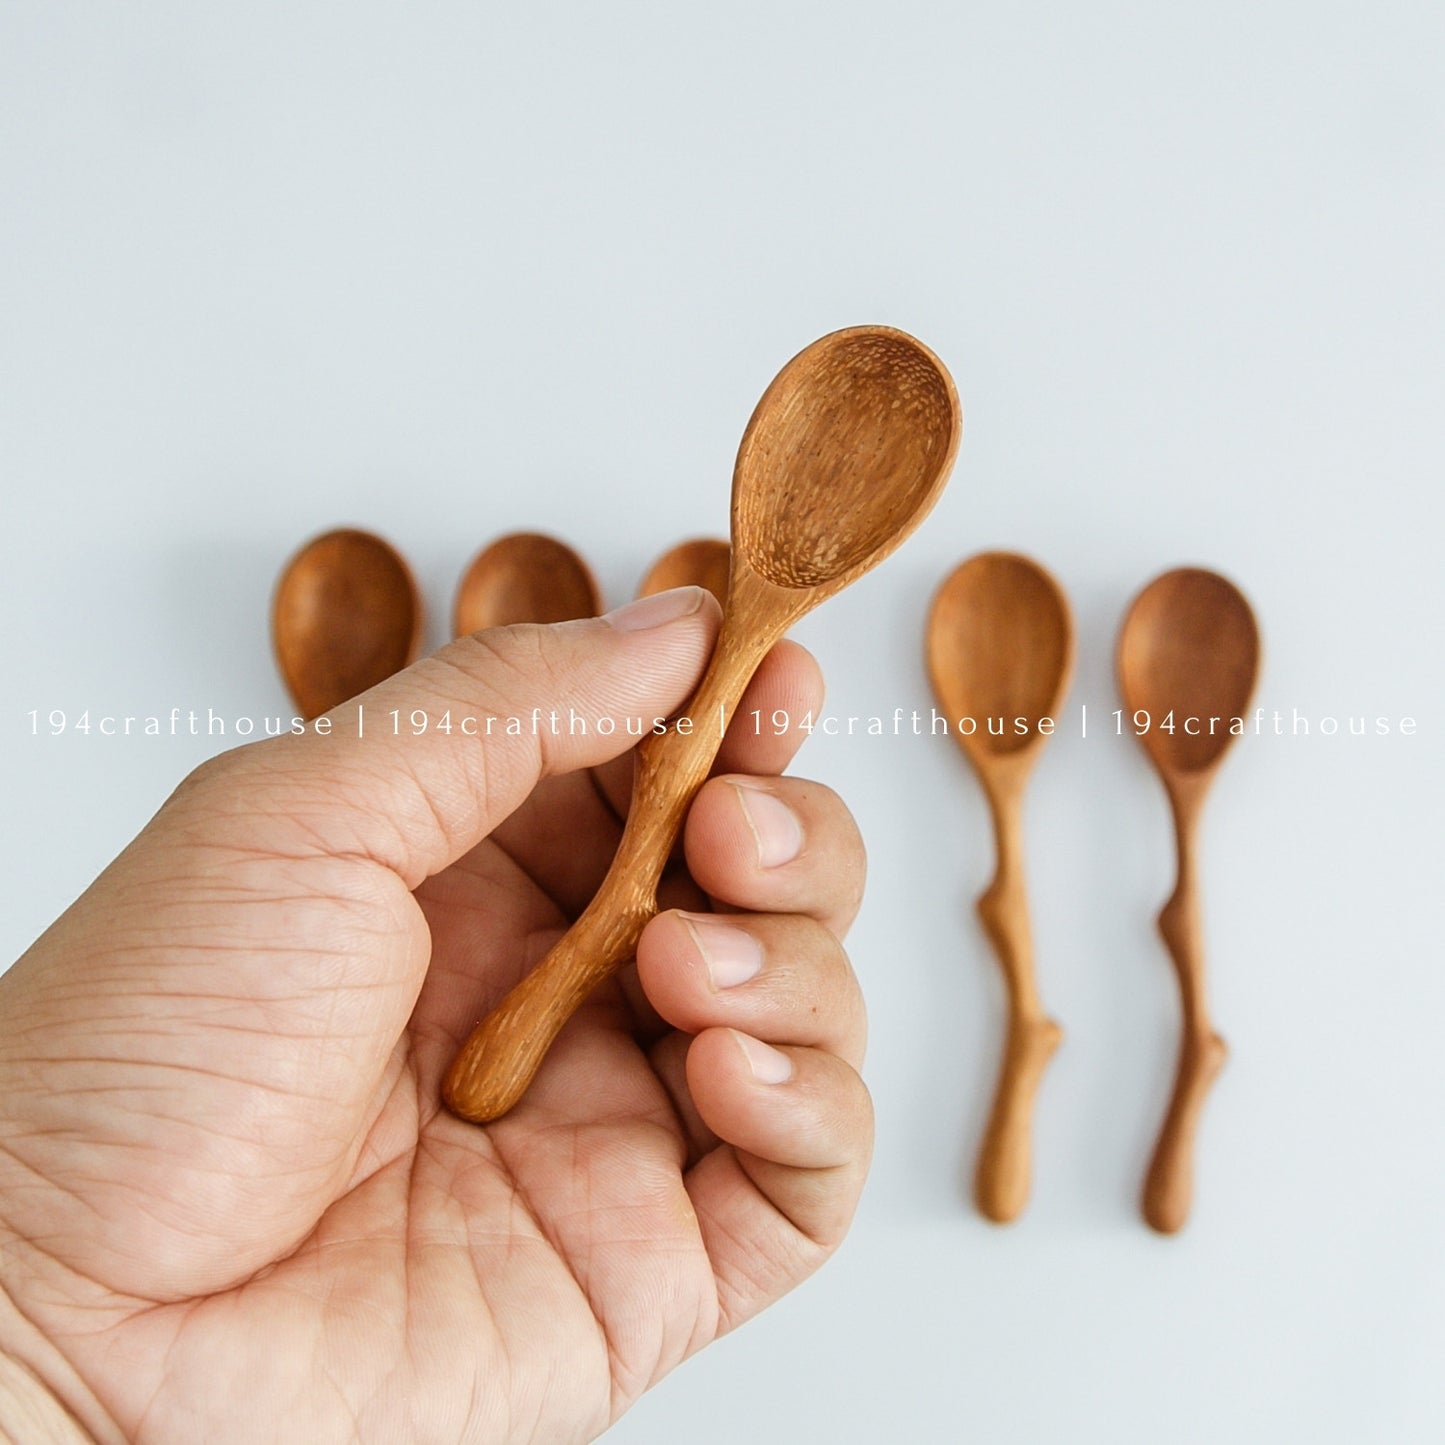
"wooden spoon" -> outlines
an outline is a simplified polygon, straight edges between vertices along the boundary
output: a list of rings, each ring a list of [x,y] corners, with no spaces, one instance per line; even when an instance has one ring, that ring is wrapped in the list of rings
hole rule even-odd
[[[732,496],[732,570],[722,627],[710,665],[684,715],[693,725],[649,738],[638,746],[631,806],[614,862],[591,904],[540,965],[514,988],[468,1038],[444,1081],[444,1099],[457,1114],[480,1123],[501,1116],[519,1099],[559,1029],[589,992],[632,955],[638,935],[657,909],[656,890],[663,868],[693,797],[707,776],[721,741],[719,718],[730,715],[762,657],[795,621],[886,557],[930,510],[951,470],[962,422],[953,383],[937,358],[912,337],[889,328],[865,327],[831,333],[787,363],[763,395],[744,432],[735,467]]]
[[[700,538],[681,543],[664,553],[653,565],[639,587],[638,596],[643,597],[682,586],[693,585],[705,587],[725,606],[731,559],[729,543],[718,539]]]
[[[454,635],[460,637],[492,627],[522,622],[551,623],[599,615],[602,610],[600,593],[594,575],[577,553],[560,541],[539,533],[516,533],[499,538],[476,555],[459,583],[453,611]]]
[[[386,541],[368,532],[341,528],[314,538],[299,550],[284,567],[273,598],[272,617],[273,644],[280,671],[302,717],[311,720],[403,668],[416,658],[422,636],[423,611],[416,585],[404,560]]]
[[[976,1167],[975,1197],[982,1214],[997,1223],[1012,1221],[1024,1208],[1030,1188],[1032,1111],[1043,1072],[1063,1033],[1043,1010],[1034,976],[1021,827],[1023,793],[1028,776],[1055,719],[1072,671],[1073,633],[1067,600],[1051,575],[1027,558],[1007,552],[986,552],[964,562],[944,581],[934,601],[928,625],[927,659],[934,690],[988,799],[997,851],[995,875],[976,905],[1003,972],[1008,995],[1007,1040],[993,1105]]]
[[[1196,825],[1204,797],[1232,737],[1231,721],[1243,717],[1256,682],[1260,649],[1257,624],[1248,602],[1229,581],[1208,570],[1184,568],[1164,573],[1148,585],[1131,604],[1120,629],[1117,656],[1118,685],[1140,741],[1164,783],[1173,813],[1178,863],[1177,884],[1157,923],[1177,971],[1182,1003],[1182,1036],[1175,1087],[1144,1186],[1142,1206],[1145,1220],[1159,1232],[1174,1233],[1185,1224],[1191,1203],[1193,1142],[1204,1098],[1226,1055],[1225,1043],[1213,1030],[1208,1016],[1195,856]]]

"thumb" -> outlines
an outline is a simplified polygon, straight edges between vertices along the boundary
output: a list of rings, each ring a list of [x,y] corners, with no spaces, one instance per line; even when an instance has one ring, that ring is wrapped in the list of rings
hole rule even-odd
[[[689,586],[639,600],[598,619],[492,629],[458,640],[328,714],[323,729],[230,753],[216,762],[242,770],[252,829],[259,811],[275,821],[277,848],[296,853],[362,854],[394,870],[411,889],[468,851],[525,800],[541,777],[600,764],[626,751],[688,697],[701,677],[718,630],[719,609],[707,590]]]

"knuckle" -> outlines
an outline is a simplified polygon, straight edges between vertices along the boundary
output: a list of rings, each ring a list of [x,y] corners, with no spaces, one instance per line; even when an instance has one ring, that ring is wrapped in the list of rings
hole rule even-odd
[[[516,703],[535,690],[539,682],[545,684],[555,679],[555,668],[544,642],[544,629],[533,624],[490,629],[461,640],[454,658],[447,659],[466,680],[468,691],[474,693],[479,688],[500,703]]]

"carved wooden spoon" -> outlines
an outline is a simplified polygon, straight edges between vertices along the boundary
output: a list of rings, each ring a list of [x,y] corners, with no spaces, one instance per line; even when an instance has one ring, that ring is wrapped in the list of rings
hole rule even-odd
[[[1182,1039],[1174,1090],[1145,1183],[1142,1205],[1145,1220],[1159,1232],[1174,1233],[1185,1224],[1191,1203],[1193,1141],[1204,1098],[1226,1055],[1224,1041],[1214,1032],[1208,1016],[1195,856],[1196,826],[1204,797],[1231,739],[1230,720],[1243,717],[1257,678],[1260,647],[1256,622],[1248,602],[1228,580],[1204,569],[1185,568],[1167,572],[1150,583],[1131,604],[1119,632],[1117,658],[1118,685],[1141,743],[1164,783],[1174,817],[1178,862],[1177,887],[1159,915],[1158,925],[1177,971],[1182,1003]]]
[[[638,588],[639,598],[682,586],[693,585],[705,587],[725,606],[730,568],[730,548],[728,543],[718,539],[700,538],[684,542],[672,548],[657,559]]]
[[[943,583],[933,603],[927,634],[927,659],[934,690],[987,797],[995,836],[996,868],[992,882],[978,900],[978,912],[999,960],[1008,994],[1007,1039],[992,1110],[976,1166],[975,1197],[982,1214],[997,1223],[1012,1221],[1024,1208],[1030,1188],[1032,1112],[1038,1084],[1063,1032],[1043,1011],[1034,975],[1021,828],[1023,795],[1027,778],[1053,723],[1040,730],[1041,719],[1055,719],[1072,671],[1073,637],[1070,613],[1063,593],[1051,575],[1024,556],[990,551],[963,562]]]
[[[523,622],[550,623],[595,616],[602,611],[600,593],[593,574],[576,552],[557,539],[538,533],[515,533],[497,539],[475,556],[459,583],[453,614],[454,636],[464,636],[491,627]]]
[[[416,585],[405,562],[385,540],[362,530],[341,529],[318,536],[301,548],[284,567],[273,598],[272,625],[274,650],[282,676],[302,717],[313,719],[413,662],[422,637],[423,611]]]
[[[632,955],[638,935],[655,912],[657,883],[693,796],[705,780],[721,741],[717,718],[730,714],[761,659],[796,620],[882,560],[914,529],[933,505],[951,469],[962,422],[953,383],[936,356],[912,337],[888,327],[863,327],[832,333],[795,356],[769,385],[746,427],[735,466],[732,496],[732,570],[725,612],[713,659],[685,713],[695,725],[647,739],[638,748],[631,806],[615,859],[597,894],[568,933],[471,1033],[444,1080],[444,1100],[458,1115],[480,1122],[498,1118],[518,1101],[558,1031],[589,992]]]

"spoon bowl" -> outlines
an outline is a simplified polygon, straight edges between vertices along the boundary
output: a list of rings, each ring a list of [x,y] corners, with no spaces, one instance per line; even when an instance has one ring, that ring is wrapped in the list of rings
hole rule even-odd
[[[459,638],[488,628],[524,622],[551,623],[599,615],[602,610],[600,591],[591,570],[575,551],[557,539],[539,533],[514,533],[499,538],[476,555],[459,583],[453,611],[453,632]]]
[[[400,555],[380,537],[357,529],[337,529],[310,540],[288,561],[278,581],[272,607],[272,642],[280,671],[300,714],[309,721],[378,683],[415,660],[422,636],[423,610],[414,579]]]
[[[1191,1206],[1194,1140],[1205,1097],[1226,1056],[1226,1046],[1211,1025],[1206,1001],[1205,968],[1195,855],[1198,819],[1207,790],[1233,737],[1243,730],[1242,718],[1256,683],[1260,654],[1258,627],[1246,598],[1224,577],[1201,568],[1180,568],[1157,577],[1135,598],[1121,625],[1116,658],[1119,688],[1139,740],[1162,780],[1173,812],[1178,871],[1175,889],[1159,915],[1158,925],[1175,967],[1181,995],[1181,1040],[1175,1085],[1144,1185],[1142,1207],[1145,1220],[1160,1233],[1174,1233],[1184,1226]]]
[[[827,335],[794,357],[767,388],[745,429],[734,471],[732,499],[732,571],[722,624],[711,664],[682,716],[690,722],[646,739],[637,749],[632,800],[616,856],[594,900],[565,936],[471,1033],[448,1072],[442,1089],[448,1106],[462,1117],[482,1123],[504,1114],[520,1099],[558,1031],[590,991],[631,957],[639,933],[657,910],[657,885],[694,795],[706,778],[723,738],[719,720],[730,719],[762,657],[796,620],[891,552],[925,516],[948,479],[962,422],[953,383],[932,351],[893,328],[860,327]]]
[[[733,545],[750,570],[778,588],[801,590],[827,588],[830,595],[884,558],[930,509],[948,475],[959,436],[959,409],[953,383],[934,355],[908,335],[888,328],[862,327],[833,333],[810,346],[784,367],[762,397],[746,429],[735,466],[733,500]]]
[[[927,661],[934,690],[986,794],[993,826],[996,860],[994,877],[978,901],[978,911],[1002,970],[1009,1000],[1006,1043],[993,1105],[975,1169],[974,1194],[982,1214],[1000,1224],[1016,1218],[1027,1202],[1030,1185],[1033,1106],[1044,1070],[1063,1034],[1043,1010],[1034,973],[1022,844],[1022,804],[1025,781],[1065,694],[1073,666],[1073,628],[1068,604],[1054,577],[1031,560],[1010,552],[987,552],[965,561],[945,580],[935,598],[928,623]]]
[[[1172,775],[1197,774],[1216,765],[1233,739],[1227,721],[1242,714],[1254,690],[1260,651],[1257,624],[1248,602],[1232,584],[1214,572],[1190,567],[1164,573],[1141,592],[1132,605],[1121,628],[1117,660],[1119,686],[1128,711],[1149,712],[1152,724],[1140,739],[1156,766]],[[1198,731],[1186,731],[1181,720],[1198,717],[1203,722]],[[1158,725],[1172,710],[1180,724],[1171,730]],[[1212,731],[1207,723],[1211,716],[1219,720]]]
[[[980,554],[961,564],[946,580],[936,596],[929,621],[927,658],[935,691],[952,719],[971,718],[980,724],[970,733],[959,732],[959,743],[972,760],[986,767],[995,758],[1036,751],[1045,736],[1039,729],[1040,720],[1055,717],[1072,671],[1073,631],[1068,604],[1056,580],[1039,565],[1018,554],[997,551]],[[997,731],[982,725],[985,719],[1001,719],[1007,724]],[[1022,732],[1014,720],[1022,718],[1027,730]]]
[[[714,595],[721,604],[725,604],[731,564],[731,549],[728,543],[719,539],[699,538],[683,542],[672,548],[657,559],[644,578],[638,590],[638,596],[643,597],[678,587],[693,585],[703,587]]]

